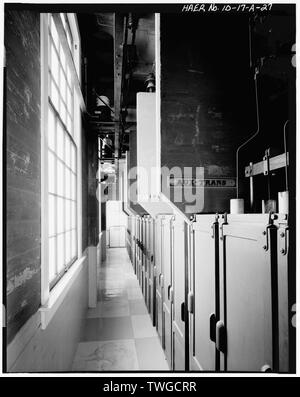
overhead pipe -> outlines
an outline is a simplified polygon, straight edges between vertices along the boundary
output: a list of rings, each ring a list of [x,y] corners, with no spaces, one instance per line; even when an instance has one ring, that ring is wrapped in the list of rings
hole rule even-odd
[[[239,196],[239,154],[240,150],[244,147],[258,135],[260,131],[260,117],[259,110],[258,97],[257,76],[259,73],[259,71],[257,67],[255,68],[254,77],[255,94],[256,110],[256,114],[257,128],[254,134],[238,147],[236,151],[236,184],[237,182],[236,190],[236,197],[238,200]],[[250,59],[250,66],[252,66],[252,62],[251,45],[252,47],[251,41],[252,37],[251,36],[251,30],[250,21],[249,24],[249,45],[250,53],[249,51]]]

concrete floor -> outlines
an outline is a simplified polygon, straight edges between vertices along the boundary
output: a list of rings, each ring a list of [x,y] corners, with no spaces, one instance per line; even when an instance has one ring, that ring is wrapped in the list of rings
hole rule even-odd
[[[73,364],[73,371],[134,371],[169,370],[167,362],[155,328],[152,323],[146,307],[142,293],[125,248],[108,248],[107,253],[107,260],[98,267],[98,300],[97,307],[88,310],[83,338],[78,347]]]

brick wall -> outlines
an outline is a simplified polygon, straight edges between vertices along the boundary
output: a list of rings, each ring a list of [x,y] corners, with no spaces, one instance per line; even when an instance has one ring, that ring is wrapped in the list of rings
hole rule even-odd
[[[41,149],[40,116],[40,17],[39,13],[23,11],[19,12],[7,11],[5,17],[6,81],[6,111],[7,179],[6,197],[7,213],[7,338],[9,343],[19,329],[38,308],[40,303],[41,224],[41,201],[40,158]]]

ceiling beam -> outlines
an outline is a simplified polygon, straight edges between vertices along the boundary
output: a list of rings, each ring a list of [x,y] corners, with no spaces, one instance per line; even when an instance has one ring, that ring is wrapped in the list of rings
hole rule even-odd
[[[124,31],[124,16],[118,13],[114,13],[114,102],[115,126],[115,157],[118,158],[120,149],[121,117],[122,85],[123,65]]]

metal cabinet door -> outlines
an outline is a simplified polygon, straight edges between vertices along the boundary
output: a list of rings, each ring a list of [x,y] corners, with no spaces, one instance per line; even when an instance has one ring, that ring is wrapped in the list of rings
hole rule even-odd
[[[145,296],[146,303],[149,313],[151,313],[150,300],[150,296],[151,292],[150,291],[150,258],[150,234],[151,218],[149,215],[146,220],[146,234],[145,255],[145,273],[146,293],[146,298]]]
[[[286,215],[279,214],[274,216],[277,218],[275,224],[277,228],[277,259],[278,267],[277,271],[278,277],[278,341],[279,344],[278,349],[278,371],[285,373],[295,371],[296,337],[296,330],[293,325],[292,316],[292,308],[296,301],[296,270],[294,261],[289,260],[289,228]]]
[[[185,265],[186,267],[185,258],[185,222],[181,218],[172,220],[171,225],[172,250],[171,254],[172,272],[172,299],[173,305],[172,316],[173,320],[172,325],[172,343],[173,349],[172,370],[185,370],[185,324],[184,320],[185,300]]]
[[[137,251],[136,255],[137,261],[136,265],[137,269],[137,278],[140,284],[141,268],[141,251],[140,247],[141,233],[141,219],[138,215],[137,220],[137,245],[136,243]]]
[[[156,328],[162,344],[164,347],[163,328],[163,319],[162,310],[163,300],[162,265],[161,259],[162,253],[162,224],[161,226],[162,216],[158,215],[155,222],[155,274],[156,296]]]
[[[149,216],[145,217],[144,234],[144,239],[143,243],[144,255],[144,296],[146,305],[148,308],[148,252],[149,246],[148,241],[149,235],[148,237],[149,231],[148,232],[149,221]]]
[[[132,263],[135,274],[136,273],[135,260],[136,262],[135,253],[135,248],[136,250],[135,244],[136,228],[136,218],[134,217],[132,217],[132,237],[131,241],[132,253],[131,252],[132,258]]]
[[[138,267],[138,278],[140,286],[143,290],[142,285],[142,279],[143,275],[142,268],[142,243],[143,235],[142,237],[143,221],[141,217],[139,219],[139,248],[138,253],[139,251],[138,258],[139,256]]]
[[[164,344],[165,352],[167,360],[170,366],[172,361],[172,307],[171,296],[172,280],[171,257],[171,223],[172,215],[165,215],[162,221],[162,259],[163,281],[163,312]]]
[[[154,313],[154,295],[155,297],[154,290],[154,222],[153,218],[150,218],[149,223],[149,249],[148,268],[148,272],[149,288],[148,293],[149,291],[149,298],[148,302],[149,306],[149,311],[153,324],[155,324]]]
[[[141,224],[141,274],[140,283],[143,295],[145,299],[145,243],[146,225],[146,221],[145,217],[142,217]]]
[[[221,359],[222,369],[229,371],[269,371],[273,369],[272,346],[273,342],[272,325],[272,272],[271,251],[273,247],[274,231],[273,227],[269,226],[269,216],[264,214],[241,214],[239,215],[229,215],[220,228],[220,263],[221,307],[220,320],[217,326],[217,346],[221,353]]]
[[[135,270],[137,278],[138,280],[139,278],[139,265],[138,267],[139,259],[139,249],[138,245],[139,235],[139,218],[140,217],[136,216],[136,220],[135,237]]]
[[[217,316],[216,287],[217,268],[216,237],[216,217],[213,215],[196,215],[192,226],[191,247],[192,251],[191,256],[190,293],[190,305],[189,309],[190,313],[189,321],[190,335],[190,370],[209,370],[213,371],[217,369],[216,352],[215,342],[211,332],[211,321],[214,328],[214,320]]]
[[[131,220],[129,215],[127,218],[126,236],[126,248],[128,255],[131,261],[131,251],[130,247],[131,247],[130,243],[131,229]]]

